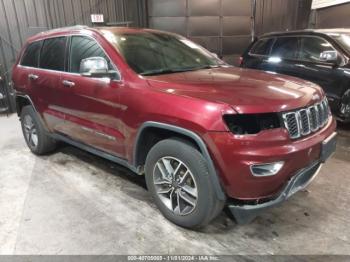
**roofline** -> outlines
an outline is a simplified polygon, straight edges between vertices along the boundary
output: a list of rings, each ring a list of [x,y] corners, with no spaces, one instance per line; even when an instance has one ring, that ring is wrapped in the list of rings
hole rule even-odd
[[[120,27],[115,26],[113,27],[91,27],[83,25],[75,25],[77,26],[62,27],[49,30],[38,33],[32,36],[27,39],[27,42],[32,42],[39,41],[43,39],[48,38],[52,36],[58,36],[66,34],[72,33],[75,31],[82,31],[84,30],[97,33],[102,35],[102,30],[108,30],[108,28],[112,29],[114,28],[118,28],[122,30],[135,30],[141,32],[156,32],[170,34],[175,34],[175,33],[148,28]]]
[[[301,34],[308,33],[321,34],[325,34],[334,32],[335,33],[346,32],[350,32],[350,28],[324,28],[320,29],[305,29],[299,30],[283,31],[279,31],[266,33],[261,35],[260,37],[271,36],[283,35],[292,34]]]

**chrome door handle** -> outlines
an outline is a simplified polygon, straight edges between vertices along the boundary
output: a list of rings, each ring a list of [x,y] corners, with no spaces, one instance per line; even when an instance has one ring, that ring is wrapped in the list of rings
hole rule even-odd
[[[70,87],[70,88],[75,86],[75,83],[71,81],[67,80],[63,80],[62,83],[64,86],[69,87]]]
[[[32,74],[28,74],[28,78],[31,80],[36,80],[40,77],[38,75]]]

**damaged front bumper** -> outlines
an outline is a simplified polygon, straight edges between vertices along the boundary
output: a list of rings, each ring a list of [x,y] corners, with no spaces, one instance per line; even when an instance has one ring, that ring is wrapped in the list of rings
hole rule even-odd
[[[247,224],[251,222],[258,214],[264,210],[277,205],[283,202],[289,198],[294,194],[299,191],[307,187],[317,175],[323,165],[319,161],[307,168],[302,170],[289,181],[278,197],[272,200],[260,204],[252,205],[230,205],[228,206],[237,223],[240,224]]]
[[[228,206],[237,223],[240,224],[246,224],[251,222],[258,214],[264,210],[277,205],[283,202],[299,191],[302,190],[308,186],[318,174],[324,162],[335,152],[336,146],[336,133],[334,133],[322,143],[322,149],[320,159],[307,167],[301,170],[289,180],[284,188],[277,197],[273,199],[259,204],[255,204],[237,205],[229,204]]]

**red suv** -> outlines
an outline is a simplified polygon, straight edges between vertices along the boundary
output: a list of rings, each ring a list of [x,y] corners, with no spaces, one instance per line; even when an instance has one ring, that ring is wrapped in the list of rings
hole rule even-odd
[[[57,141],[63,141],[127,167],[138,174],[145,175],[147,186],[162,214],[176,224],[191,228],[203,226],[208,223],[220,213],[226,203],[238,223],[248,223],[262,210],[278,204],[309,184],[327,158],[334,152],[336,143],[335,134],[336,123],[330,113],[327,101],[321,88],[313,83],[282,75],[232,67],[226,64],[214,55],[186,38],[174,34],[147,29],[74,27],[60,29],[38,34],[27,41],[13,70],[13,80],[17,96],[17,108],[26,142],[32,152],[41,155],[53,150]]]

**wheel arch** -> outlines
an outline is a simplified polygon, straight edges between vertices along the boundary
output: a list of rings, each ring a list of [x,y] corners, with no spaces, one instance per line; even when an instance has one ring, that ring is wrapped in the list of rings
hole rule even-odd
[[[29,96],[24,94],[16,94],[15,100],[16,104],[16,108],[17,114],[20,118],[23,107],[28,106],[32,106],[43,126],[46,132],[48,132],[48,129],[45,123],[45,122],[40,114],[37,110],[33,102]]]
[[[16,108],[17,114],[19,117],[21,113],[24,106],[30,105],[35,109],[34,105],[32,101],[29,96],[25,95],[16,95],[15,99],[16,103]]]
[[[190,144],[199,150],[206,160],[208,164],[208,168],[210,179],[213,185],[218,199],[225,200],[226,196],[224,191],[221,185],[213,162],[208,151],[207,147],[202,139],[197,134],[190,130],[180,127],[168,124],[157,122],[148,121],[150,122],[146,122],[140,127],[135,140],[135,144],[133,152],[133,164],[136,168],[144,165],[147,155],[151,148],[158,142],[165,139],[171,138],[175,138]]]

